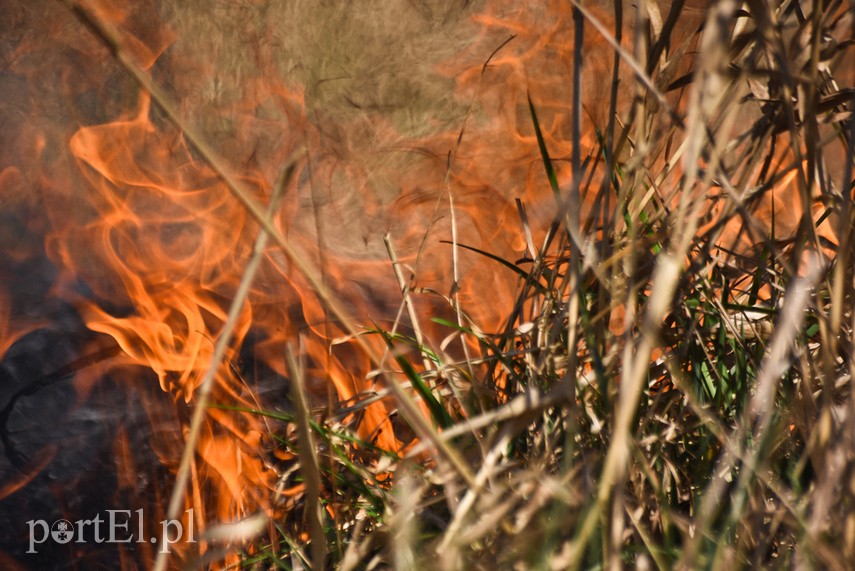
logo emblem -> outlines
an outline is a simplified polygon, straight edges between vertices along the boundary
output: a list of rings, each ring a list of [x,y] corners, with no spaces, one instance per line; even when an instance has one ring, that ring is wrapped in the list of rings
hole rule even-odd
[[[74,531],[72,524],[67,520],[56,520],[51,527],[51,536],[56,543],[63,544],[68,543],[73,539]]]

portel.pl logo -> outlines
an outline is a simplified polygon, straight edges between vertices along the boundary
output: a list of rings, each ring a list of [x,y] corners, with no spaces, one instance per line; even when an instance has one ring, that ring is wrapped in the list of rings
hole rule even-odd
[[[144,513],[142,509],[135,510],[135,519],[130,510],[105,510],[105,518],[100,513],[91,519],[72,521],[61,519],[50,524],[44,519],[26,521],[29,531],[29,548],[26,553],[33,554],[38,553],[37,546],[50,540],[58,544],[79,543],[154,543],[161,542],[160,552],[169,553],[171,545],[180,542],[195,543],[193,524],[193,508],[186,510],[188,524],[186,531],[181,520],[167,519],[160,522],[158,533],[146,538],[144,531]]]

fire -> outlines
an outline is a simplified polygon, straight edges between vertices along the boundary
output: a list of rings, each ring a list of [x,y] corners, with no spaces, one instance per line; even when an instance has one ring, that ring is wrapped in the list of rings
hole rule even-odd
[[[424,53],[390,60],[392,80],[370,71],[379,60],[363,61],[332,40],[323,57],[303,63],[292,52],[312,31],[281,32],[274,16],[253,12],[254,6],[218,7],[247,22],[246,29],[217,29],[220,23],[172,3],[145,2],[133,7],[105,0],[80,5],[93,21],[106,21],[121,34],[119,50],[176,97],[185,120],[198,125],[259,205],[271,202],[275,175],[301,148],[305,149],[271,223],[318,271],[324,283],[361,326],[391,328],[402,297],[382,239],[388,232],[415,292],[435,291],[437,295],[415,295],[416,314],[458,320],[457,303],[465,313],[460,324],[498,332],[516,295],[516,277],[465,245],[514,261],[531,254],[516,198],[523,205],[536,249],[559,207],[545,172],[528,101],[533,103],[562,193],[578,184],[580,236],[593,236],[622,223],[614,211],[616,198],[598,194],[604,168],[598,130],[608,123],[614,50],[601,35],[585,25],[581,123],[575,126],[568,112],[575,54],[571,4],[555,0],[521,8],[518,3],[493,0],[457,13],[417,15],[405,2],[390,2],[403,24],[393,41],[413,40]],[[129,80],[102,44],[57,3],[43,20],[25,6],[17,7],[26,24],[44,26],[39,34],[22,34],[6,57],[32,100],[14,102],[26,117],[12,126],[19,139],[0,167],[0,195],[26,224],[21,235],[43,237],[46,255],[57,272],[50,294],[73,306],[91,337],[81,344],[82,354],[116,344],[122,351],[99,368],[138,399],[148,418],[151,452],[168,473],[177,469],[188,420],[260,228],[223,181],[144,91]],[[301,347],[314,404],[350,402],[376,390],[371,374],[385,348],[378,335],[360,336],[375,353],[373,362],[295,264],[270,242],[234,331],[229,350],[215,372],[214,404],[201,435],[184,504],[194,512],[198,534],[211,521],[231,521],[259,511],[274,515],[278,500],[295,492],[283,488],[275,463],[261,453],[273,431],[263,416],[246,411],[287,405],[286,346]],[[387,450],[402,451],[413,442],[393,430],[391,401],[367,405],[354,429]],[[31,321],[14,314],[14,291],[0,291],[0,355],[38,328],[51,326],[51,314]],[[143,466],[128,427],[118,428],[112,446],[121,487],[134,488]],[[29,243],[4,255],[4,273],[39,255]],[[703,14],[690,8],[680,30],[690,52]],[[617,111],[625,114],[637,93],[625,66]],[[147,519],[163,520],[170,489],[157,480],[157,498],[137,499],[160,508]],[[420,324],[430,346],[438,348],[449,329],[427,320]],[[795,203],[791,182],[784,180],[775,196],[780,211]],[[588,179],[573,181],[573,154],[590,167]],[[241,369],[242,347],[267,378]],[[589,9],[602,22],[613,22],[612,8],[597,4]],[[451,360],[477,348],[453,343],[445,347]],[[338,67],[343,61],[364,72],[361,84]],[[368,27],[379,14],[354,10],[353,18]],[[343,13],[324,6],[322,17],[336,23]],[[98,381],[81,374],[75,386],[91,389]],[[364,54],[387,53],[365,39]],[[778,217],[788,233],[799,218]],[[404,72],[416,61],[421,83]],[[681,106],[680,91],[666,94],[675,108]],[[763,204],[757,216],[767,223],[771,204]],[[147,545],[141,556],[150,565],[156,553]],[[745,239],[742,228],[728,228],[724,234]],[[621,46],[630,51],[635,38],[625,35]],[[621,315],[612,315],[613,331],[622,328]],[[574,128],[579,130],[581,148],[574,148]],[[423,107],[408,115],[413,100]],[[357,25],[345,31],[359,39]]]

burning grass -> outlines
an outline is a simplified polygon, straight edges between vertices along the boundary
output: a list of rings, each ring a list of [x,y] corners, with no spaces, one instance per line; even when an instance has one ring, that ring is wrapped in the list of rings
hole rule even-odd
[[[517,274],[516,299],[501,330],[486,332],[471,320],[455,292],[444,298],[458,319],[434,319],[448,334],[440,344],[421,335],[419,323],[432,317],[411,311],[412,331],[406,335],[378,330],[395,359],[384,359],[380,368],[389,382],[404,382],[432,422],[433,440],[416,440],[395,455],[356,438],[340,415],[318,418],[298,406],[295,433],[279,442],[299,460],[306,495],[268,538],[244,553],[243,564],[343,568],[656,568],[790,567],[847,568],[855,557],[853,368],[852,181],[852,6],[719,2],[708,10],[693,45],[668,41],[683,15],[677,2],[670,13],[623,14],[639,22],[632,49],[621,49],[614,62],[635,72],[631,111],[597,130],[597,147],[583,158],[580,129],[573,130],[570,184],[561,185],[533,103],[528,108],[542,158],[542,175],[552,183],[557,206],[554,224],[545,228],[530,227],[523,202],[517,203],[527,248],[522,260],[498,259],[488,251],[452,241],[452,247],[490,258],[496,269]],[[613,34],[580,4],[574,4],[574,32]],[[584,104],[577,89],[567,106],[578,123]],[[449,357],[447,347],[462,340],[469,349],[462,360]],[[406,304],[418,293],[400,276]],[[582,57],[577,57],[574,87],[581,78]]]
[[[218,493],[233,492],[209,520],[253,516],[239,524],[207,525],[200,554],[181,554],[193,564],[275,568],[707,568],[770,566],[847,568],[855,558],[855,424],[853,186],[855,8],[850,1],[745,3],[639,2],[638,7],[545,1],[542,16],[494,1],[477,18],[491,47],[487,61],[455,76],[460,95],[472,101],[453,134],[419,148],[426,155],[446,157],[437,200],[412,199],[431,214],[422,235],[406,234],[407,256],[398,257],[400,235],[386,234],[387,262],[365,266],[399,287],[397,317],[375,322],[336,290],[335,251],[324,260],[324,228],[316,224],[319,267],[277,217],[277,201],[295,180],[307,155],[317,160],[311,131],[305,147],[290,146],[274,191],[262,193],[260,177],[239,177],[147,72],[159,51],[143,66],[108,20],[70,0],[66,2],[143,88],[138,115],[115,126],[82,128],[71,139],[71,148],[109,215],[147,205],[153,188],[189,212],[197,195],[168,188],[196,176],[218,201],[230,192],[241,216],[235,241],[209,246],[227,270],[232,247],[248,255],[237,280],[222,287],[217,273],[165,291],[143,283],[133,257],[114,255],[116,265],[129,270],[123,285],[143,292],[154,321],[168,319],[162,304],[203,304],[185,327],[198,352],[189,355],[166,324],[146,337],[141,306],[119,319],[87,301],[86,326],[113,337],[134,366],[150,366],[162,385],[196,407],[181,410],[188,431],[167,516],[174,519],[188,505],[209,505],[201,465],[219,473]],[[150,109],[157,106],[189,146],[154,158],[182,174],[150,182],[141,168],[124,180],[113,171],[115,140],[155,131]],[[289,339],[268,339],[281,364],[265,363],[271,376],[288,380],[291,407],[274,408],[228,383],[247,385],[232,338],[247,339],[251,319]],[[307,327],[285,326],[286,309],[265,321],[259,307],[273,306],[252,281],[266,270],[265,285],[280,278],[300,295]],[[468,207],[500,187],[524,184],[493,220]],[[422,136],[417,117],[397,108],[388,125]],[[175,241],[176,259],[192,259],[194,235]],[[256,460],[228,468],[218,463],[229,452]],[[252,247],[236,248],[253,223],[262,228]],[[124,185],[135,190],[116,211],[113,190]],[[483,146],[495,145],[508,163],[490,162]],[[443,278],[430,244],[444,247]],[[560,23],[541,33],[526,18]],[[326,404],[313,384],[320,378],[330,387]],[[314,176],[337,180],[318,159]],[[156,285],[177,282],[165,265]],[[162,359],[167,345],[176,352],[177,366]],[[246,473],[259,489],[241,492]],[[422,97],[443,100],[436,86]],[[569,66],[554,75],[545,63]],[[437,237],[437,211],[447,232]],[[210,328],[211,348],[199,341]],[[349,51],[334,44],[329,57]],[[69,268],[76,256],[62,251]]]

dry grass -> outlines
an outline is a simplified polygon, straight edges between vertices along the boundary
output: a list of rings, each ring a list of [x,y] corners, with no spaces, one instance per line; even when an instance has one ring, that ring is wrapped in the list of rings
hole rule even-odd
[[[584,162],[571,158],[580,172],[571,188],[558,188],[559,222],[539,247],[530,238],[540,230],[527,228],[530,259],[517,263],[520,292],[503,331],[488,335],[466,321],[445,324],[480,347],[469,363],[449,363],[439,347],[421,345],[424,371],[418,361],[402,369],[415,388],[424,378],[480,390],[421,389],[412,398],[439,401],[453,417],[453,427],[436,411],[432,418],[441,438],[461,453],[475,474],[471,482],[424,459],[422,445],[400,459],[354,440],[344,428],[328,421],[315,425],[323,467],[338,462],[338,470],[321,475],[329,552],[341,568],[649,568],[750,567],[847,568],[855,556],[852,366],[852,133],[851,6],[720,2],[708,11],[692,65],[685,64],[692,48],[666,41],[681,12],[644,17],[635,50],[621,48],[618,60],[637,74],[637,92],[629,115],[601,132],[601,148]],[[309,565],[281,542],[247,552],[246,563]],[[611,33],[579,4],[576,15],[588,33]],[[283,522],[283,536],[298,538],[303,520],[296,510]],[[545,142],[540,142],[546,177],[555,177]],[[593,196],[601,206],[580,217],[579,204]]]
[[[503,262],[518,274],[517,297],[502,331],[484,333],[453,293],[447,300],[458,321],[437,321],[455,341],[465,340],[467,360],[456,362],[419,330],[432,316],[418,314],[408,299],[432,294],[412,290],[389,248],[406,300],[412,335],[374,330],[389,346],[389,354],[372,357],[399,409],[398,429],[419,436],[405,453],[390,453],[358,438],[343,413],[313,418],[297,387],[298,414],[260,413],[297,424],[299,430],[281,435],[278,445],[303,459],[289,477],[306,483],[306,500],[290,504],[268,538],[239,551],[243,566],[298,568],[656,568],[790,567],[847,569],[855,558],[855,399],[853,393],[853,174],[853,4],[722,0],[705,11],[702,28],[684,39],[672,35],[684,15],[681,1],[661,14],[650,1],[614,18],[633,23],[632,43],[618,37],[580,2],[574,2],[574,33],[605,35],[615,50],[615,63],[635,80],[611,91],[612,110],[631,93],[629,108],[598,128],[598,149],[581,157],[582,57],[578,49],[570,108],[573,124],[572,183],[560,186],[534,103],[527,108],[556,202],[554,225],[530,229],[524,203],[518,206],[528,245],[527,259]],[[397,347],[416,347],[419,356],[411,362]],[[264,228],[286,250],[287,243],[268,223]],[[293,379],[302,379],[301,366],[291,358]],[[315,285],[336,313],[321,279]],[[353,413],[377,397],[350,406]]]

